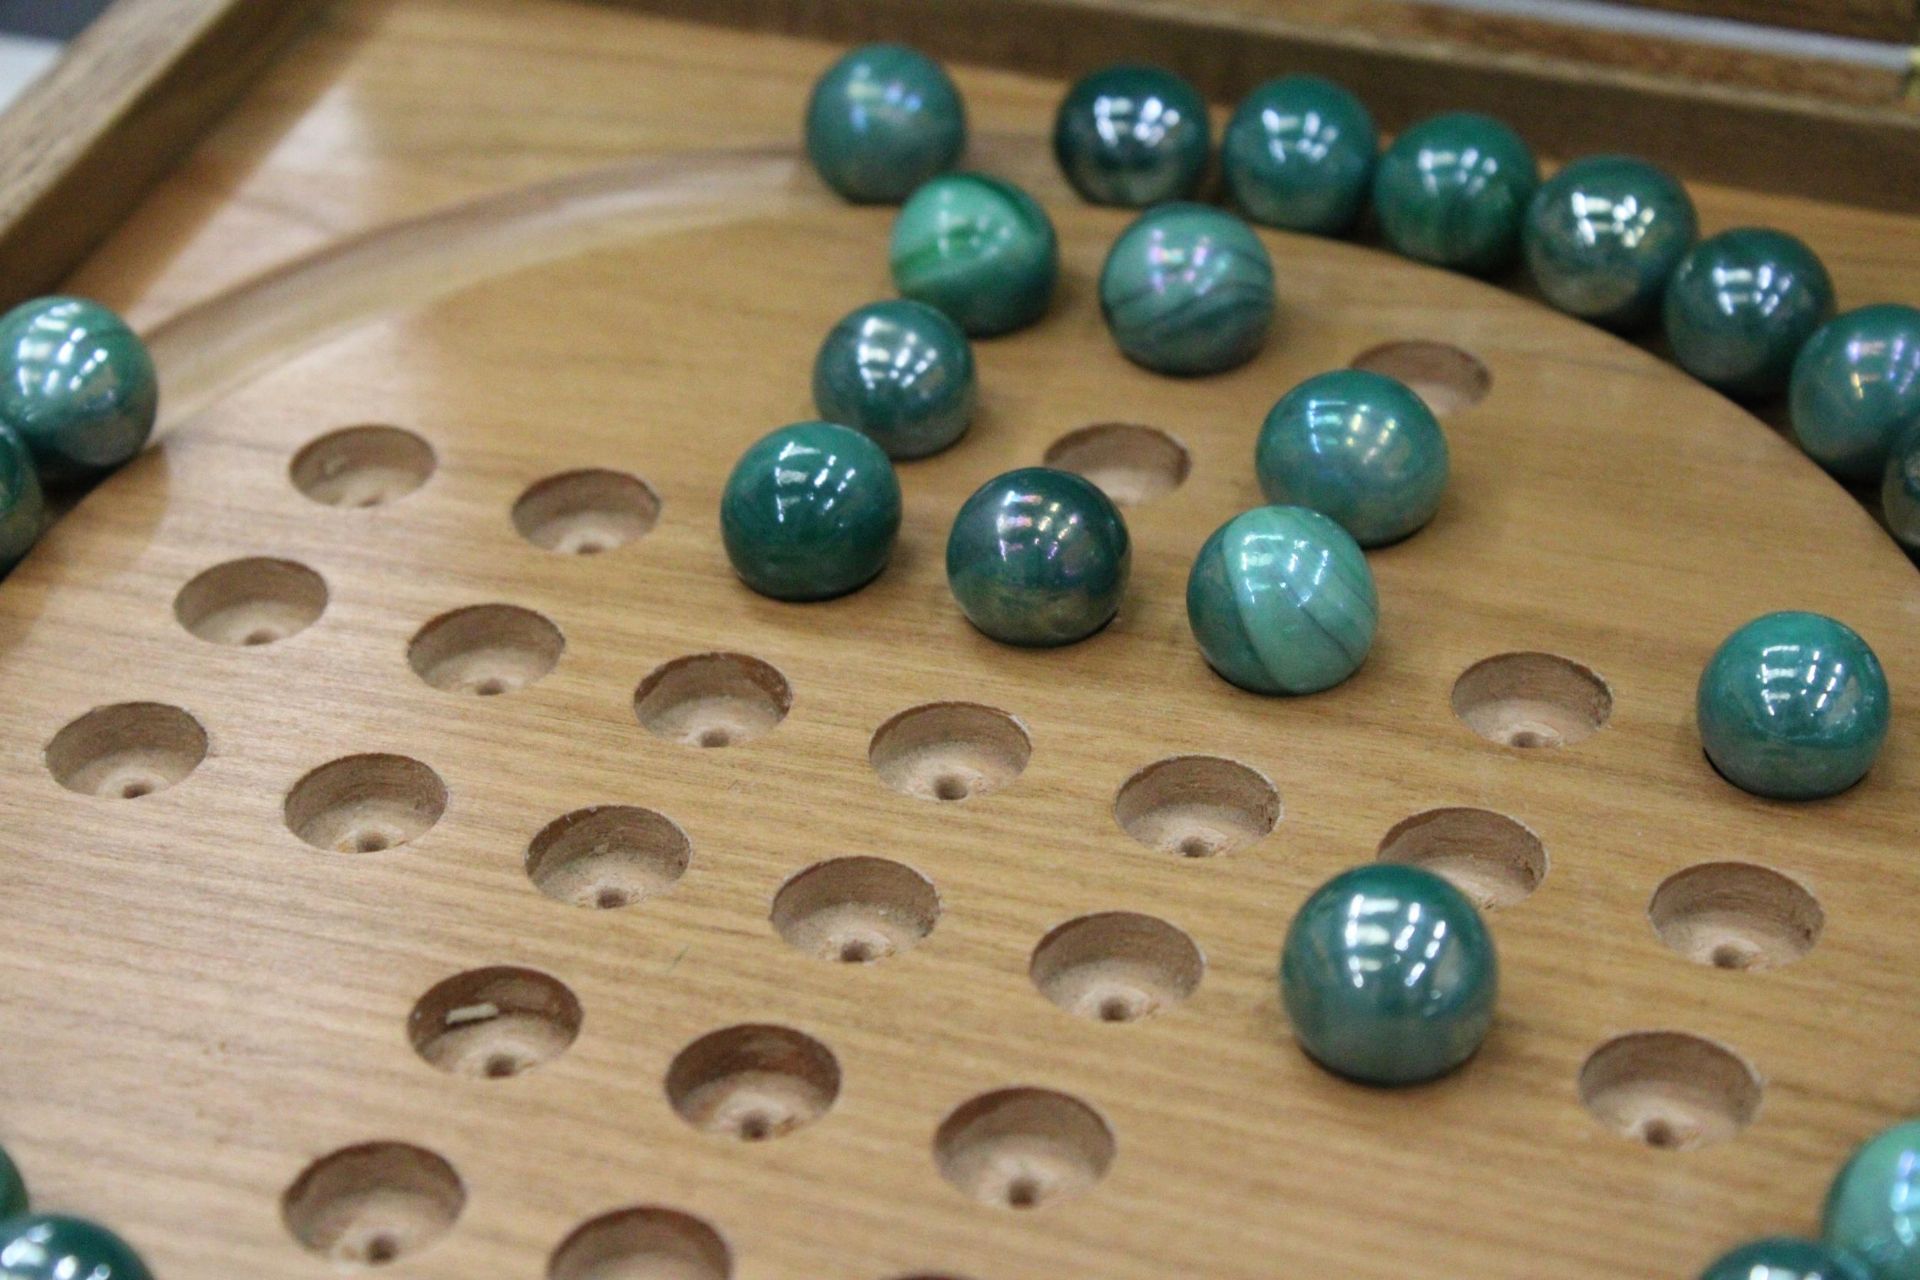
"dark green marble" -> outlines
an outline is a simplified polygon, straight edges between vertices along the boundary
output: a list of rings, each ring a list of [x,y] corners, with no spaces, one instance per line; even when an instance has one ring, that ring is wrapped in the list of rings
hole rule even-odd
[[[1884,517],[1892,534],[1911,555],[1920,556],[1920,421],[1897,438],[1890,454],[1881,490]]]
[[[23,1178],[11,1158],[4,1150],[0,1150],[0,1222],[26,1213],[29,1203],[28,1191]]]
[[[1852,628],[1821,614],[1789,611],[1767,614],[1739,628],[1720,646],[1703,671],[1697,692],[1697,718],[1704,749],[1715,767],[1732,783],[1756,795],[1789,800],[1820,798],[1848,789],[1869,771],[1886,735],[1891,712],[1888,682],[1872,649]]]
[[[10,571],[32,548],[46,524],[46,506],[35,464],[26,446],[12,430],[0,425],[0,575]]]
[[[1539,188],[1530,203],[1523,231],[1523,246],[1532,277],[1548,302],[1564,312],[1611,329],[1630,330],[1655,320],[1668,281],[1695,240],[1699,228],[1695,207],[1682,184],[1659,167],[1633,157],[1602,155],[1581,158],[1567,165]]]
[[[1268,506],[1241,513],[1222,525],[1204,544],[1190,571],[1186,599],[1190,627],[1208,663],[1230,683],[1261,694],[1310,694],[1339,684],[1359,669],[1371,646],[1377,625],[1378,603],[1373,578],[1364,555],[1351,536],[1327,517],[1301,507]]]
[[[1831,1249],[1819,1243],[1792,1237],[1770,1237],[1741,1245],[1719,1258],[1701,1274],[1700,1280],[1873,1280],[1863,1263],[1849,1255]]]
[[[114,1233],[95,1223],[74,1217],[40,1214],[13,1218],[0,1223],[0,1280],[151,1280],[150,1272],[131,1248]]]
[[[954,165],[966,141],[965,113],[958,90],[942,67],[922,53],[904,45],[882,43],[854,48],[831,66],[815,84],[806,109],[805,137],[808,154],[820,176],[844,197],[857,202],[899,202],[928,179]]]
[[[1382,234],[1395,250],[1418,261],[1485,276],[1508,266],[1519,252],[1522,223],[1538,182],[1538,162],[1524,141],[1506,124],[1485,115],[1463,112],[1431,117],[1402,132],[1383,155],[1374,178],[1373,199]]]
[[[143,342],[114,312],[96,303],[72,297],[47,297],[24,303],[0,318],[0,423],[12,428],[32,453],[42,482],[52,487],[97,479],[134,457],[146,443],[155,422],[159,394],[154,366]]]
[[[1833,1180],[1824,1206],[1822,1236],[1829,1247],[1846,1252],[1864,1262],[1873,1280],[1920,1280],[1920,1121],[1908,1120],[1881,1131],[1858,1148]]]
[[[890,460],[874,441],[850,427],[824,422],[803,422],[786,426],[763,438],[746,451],[728,479],[721,503],[721,527],[727,553],[738,575],[755,591],[780,600],[805,601],[828,599],[854,591],[876,577],[889,561],[901,521],[901,490]]]
[[[969,620],[986,635],[1009,644],[1040,648],[1075,642],[1103,628],[1117,612],[1127,583],[1131,562],[1129,533],[1118,509],[1099,488],[1074,473],[1031,466],[995,477],[969,497],[956,516],[947,545],[947,573],[952,592]]]
[[[822,418],[855,427],[874,439],[892,459],[912,459],[935,453],[953,444],[968,428],[975,406],[976,374],[970,345],[958,326],[941,311],[910,299],[881,301],[857,309],[834,326],[817,354],[813,372],[813,396]]]
[[[1250,360],[1263,346],[1276,310],[1272,261],[1256,233],[1241,218],[1209,206],[1175,201],[1149,209],[1123,231],[1108,253],[1099,282],[1102,313],[1118,346],[1131,360],[1158,372],[1190,376],[1227,370]]]
[[[1667,287],[1663,309],[1665,332],[1675,362],[1692,375],[1728,395],[1749,400],[1784,391],[1800,348],[1833,313],[1834,290],[1823,264],[1803,242],[1785,232],[1741,227],[1701,241],[1686,255]]]
[[[1283,1002],[1301,1047],[1320,1064],[1339,1075],[1372,1085],[1403,1086],[1429,1081],[1460,1066],[1477,1050],[1493,1023],[1499,970],[1493,941],[1473,904],[1446,880],[1424,869],[1402,864],[1376,863],[1342,873],[1314,893],[1295,916],[1286,936],[1279,973]]]
[[[1882,478],[1896,437],[1910,424],[1920,423],[1920,309],[1903,305],[1876,305],[1847,312],[1821,326],[1799,351],[1790,376],[1790,409],[1793,432],[1805,451],[1832,474],[1848,484],[1869,484]]]
[[[1310,75],[1289,75],[1260,83],[1242,100],[1226,128],[1221,149],[1225,188],[1238,208],[1255,222],[1295,231],[1337,236],[1351,229],[1364,206],[1378,157],[1378,134],[1373,118],[1358,98],[1333,81]]]
[[[1206,102],[1190,83],[1170,71],[1147,65],[1116,65],[1089,74],[1073,85],[1056,113],[1053,142],[1055,156],[1067,180],[1084,199],[1094,204],[1136,207],[1193,196],[1203,178],[1210,151],[1210,125]]]
[[[1024,191],[1010,183],[980,174],[962,173],[933,178],[908,198],[894,224],[889,258],[894,281],[902,296],[939,308],[972,336],[990,336],[1012,331],[1037,321],[1047,311],[1060,270],[1056,231],[1044,209]]]

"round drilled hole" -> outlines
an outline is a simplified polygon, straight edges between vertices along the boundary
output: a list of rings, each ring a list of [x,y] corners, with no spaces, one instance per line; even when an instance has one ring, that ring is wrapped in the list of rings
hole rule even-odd
[[[367,754],[341,758],[311,771],[294,785],[286,797],[284,810],[287,827],[307,844],[322,850],[352,853],[373,853],[403,845],[425,833],[441,818],[447,802],[447,791],[440,777],[428,766],[407,757],[385,754]]]
[[[517,500],[512,511],[513,523],[521,535],[534,545],[556,553],[588,555],[609,551],[645,536],[656,525],[662,504],[653,490],[637,477],[613,470],[592,469],[572,471],[548,477],[530,486]]]
[[[530,843],[526,859],[527,874],[540,891],[559,901],[586,908],[609,909],[631,906],[673,886],[687,870],[691,857],[690,840],[676,823],[652,810],[629,806],[597,806],[568,813],[546,826]]]
[[[942,909],[934,885],[923,875],[904,864],[873,857],[847,857],[816,864],[790,878],[774,896],[770,921],[780,936],[797,949],[820,958],[846,963],[869,963],[911,949],[932,932]]]
[[[1759,969],[1791,963],[1813,948],[1824,926],[1824,912],[1813,895],[1793,879],[1764,867],[1736,862],[1717,862],[1692,866],[1668,878],[1654,892],[1648,915],[1660,939],[1678,953],[1699,963],[1727,969]]]
[[[283,1195],[282,1212],[287,1229],[307,1250],[342,1265],[378,1266],[412,1255],[439,1239],[452,1227],[464,1208],[467,1194],[457,1174],[444,1159],[422,1148],[400,1143],[374,1143],[341,1150],[314,1163],[298,1177]]]
[[[463,608],[439,616],[422,627],[409,644],[408,659],[416,675],[436,689],[479,696],[494,696],[518,690],[539,680],[555,667],[566,645],[560,630],[541,614],[513,605],[489,604]]]
[[[419,489],[432,475],[437,464],[432,448],[419,436],[394,426],[357,426],[329,433],[299,450],[290,466],[290,478],[297,489],[312,500],[332,507],[370,508],[394,501]]]
[[[1192,464],[1188,450],[1175,437],[1153,427],[1129,423],[1100,423],[1081,428],[1056,439],[1044,453],[1044,465],[1082,475],[1106,493],[1117,505],[1138,505],[1171,492],[1186,480]]]
[[[324,580],[310,568],[288,560],[253,558],[228,562],[203,571],[184,586],[175,597],[175,616],[186,630],[203,640],[226,645],[253,646],[269,644],[301,632],[320,618],[329,600]]]
[[[1056,1005],[1083,1018],[1115,1023],[1134,1022],[1180,1004],[1196,990],[1205,972],[1205,959],[1191,938],[1179,928],[1151,916],[1124,911],[1084,916],[1056,927],[1037,945],[1030,962],[1030,977],[1041,992]]]
[[[1473,665],[1459,677],[1452,692],[1453,712],[1478,735],[1497,744],[1524,749],[1555,747],[1577,743],[1605,726],[1612,710],[1612,696],[1604,680],[1591,669],[1553,654],[1521,652],[1492,656]]]
[[[44,749],[45,764],[56,781],[73,792],[106,798],[135,799],[167,789],[192,773],[208,754],[208,741],[205,731],[191,715],[177,707],[156,703],[125,703],[94,709],[63,727]]]
[[[1579,1097],[1596,1119],[1616,1133],[1660,1149],[1685,1150],[1706,1146],[1733,1137],[1751,1121],[1761,1102],[1762,1084],[1754,1069],[1727,1048],[1703,1038],[1681,1032],[1655,1031],[1625,1034],[1605,1042],[1590,1055],[1578,1076]]]
[[[667,1095],[676,1112],[697,1129],[750,1142],[778,1138],[821,1117],[831,1106],[839,1093],[841,1073],[834,1056],[823,1044],[795,1030],[770,1025],[742,1025],[710,1033],[683,1049],[672,1062],[666,1081]]]
[[[589,1221],[570,1234],[555,1251],[548,1266],[548,1280],[728,1280],[734,1270],[730,1250],[719,1234],[705,1222],[678,1211],[657,1207],[636,1207],[613,1212]]]
[[[1271,782],[1253,769],[1232,760],[1208,756],[1183,756],[1161,760],[1139,770],[1122,785],[1114,802],[1114,815],[1125,832],[1147,847],[1183,858],[1211,857],[1240,848],[1269,834],[1281,818],[1281,798]]]
[[[1116,1155],[1116,1141],[1106,1121],[1088,1105],[1068,1095],[1038,1088],[1013,1088],[982,1095],[960,1106],[943,1121],[934,1139],[934,1157],[941,1174],[961,1192],[985,1204],[1027,1211],[1085,1192],[1101,1181]]]
[[[524,968],[494,967],[461,973],[436,985],[418,1001],[408,1021],[408,1037],[424,1061],[448,1073],[494,1079],[508,1078],[562,1055],[578,1036],[583,1015],[579,1001],[565,985],[545,974]]]
[[[1416,865],[1442,875],[1482,908],[1513,906],[1535,892],[1548,872],[1548,858],[1543,844],[1531,830],[1508,816],[1485,809],[1458,807],[1430,810],[1405,819],[1388,831],[1377,850],[1380,861]]]
[[[1031,740],[1016,718],[991,707],[963,702],[944,702],[913,707],[891,718],[875,732],[869,748],[869,761],[882,782],[894,790],[923,799],[951,802],[989,793],[1010,784],[1025,768],[1031,756]]]
[[[643,727],[658,736],[696,747],[711,748],[730,746],[757,738],[777,727],[791,709],[792,691],[784,677],[772,666],[751,656],[734,653],[710,653],[681,657],[656,668],[637,686],[634,711]]]
[[[1443,343],[1428,341],[1400,341],[1373,347],[1354,358],[1351,367],[1395,378],[1417,393],[1438,418],[1465,410],[1485,398],[1492,386],[1492,374],[1480,360],[1462,349]]]

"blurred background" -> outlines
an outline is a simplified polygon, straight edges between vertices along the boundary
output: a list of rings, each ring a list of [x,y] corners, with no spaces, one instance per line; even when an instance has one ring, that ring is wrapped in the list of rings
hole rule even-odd
[[[112,0],[0,0],[0,108],[11,101],[55,59],[63,45],[95,18]]]

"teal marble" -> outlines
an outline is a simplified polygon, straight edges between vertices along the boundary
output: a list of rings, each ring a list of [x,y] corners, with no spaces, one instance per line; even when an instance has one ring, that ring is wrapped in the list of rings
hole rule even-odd
[[[144,343],[112,310],[91,301],[69,297],[46,297],[27,302],[0,316],[0,423],[12,428],[31,451],[42,483],[53,487],[97,479],[134,457],[146,443],[156,419],[159,393],[155,369]]]
[[[27,447],[12,430],[0,425],[0,575],[10,571],[34,546],[46,522],[46,504],[34,461]]]
[[[1506,124],[1484,115],[1462,111],[1428,118],[1398,135],[1377,166],[1373,190],[1374,206],[1383,236],[1396,251],[1420,261],[1476,275],[1489,275],[1511,264],[1519,250],[1522,223],[1538,183],[1538,164],[1527,144]]]
[[[1910,424],[1920,423],[1920,309],[1903,305],[1879,305],[1849,311],[1822,325],[1799,351],[1790,375],[1790,419],[1795,436],[1808,455],[1843,482],[1867,485],[1882,478],[1896,437]]]
[[[13,1218],[0,1223],[0,1278],[7,1280],[151,1280],[151,1274],[133,1249],[107,1228],[83,1219],[58,1215],[37,1214]]]
[[[897,203],[930,178],[952,167],[967,141],[963,102],[951,78],[936,61],[905,45],[881,43],[854,48],[833,64],[816,82],[806,108],[805,138],[808,155],[821,177],[845,198],[860,203]]]
[[[1865,1266],[1858,1259],[1817,1242],[1791,1237],[1772,1237],[1749,1242],[1730,1251],[1711,1264],[1700,1276],[1700,1280],[1873,1280]]]
[[[1250,360],[1264,344],[1275,313],[1274,271],[1267,250],[1251,227],[1237,216],[1206,205],[1173,201],[1148,210],[1123,231],[1109,251],[1099,281],[1100,303],[1108,327],[1122,353],[1148,369],[1168,374],[1193,375],[1220,372]]]
[[[905,299],[878,302],[857,309],[835,325],[818,351],[813,370],[813,396],[822,418],[856,428],[874,439],[892,459],[912,459],[934,454],[954,443],[968,428],[976,402],[976,374],[971,348],[963,332],[943,312],[919,302]]]
[[[1799,349],[1833,313],[1834,290],[1827,272],[1812,250],[1790,234],[1769,229],[1737,228],[1703,240],[1688,253],[1668,284],[1663,306],[1665,332],[1674,361],[1699,380],[1733,397],[1752,400],[1785,390]]]
[[[1364,206],[1378,156],[1379,140],[1374,120],[1359,99],[1337,83],[1312,75],[1290,75],[1262,82],[1241,101],[1227,127],[1222,142],[1222,170],[1225,187],[1235,205],[1253,221],[1287,230],[1340,236],[1353,227]]]
[[[1455,1069],[1475,1053],[1492,1025],[1498,989],[1498,965],[1493,941],[1473,903],[1445,879],[1420,867],[1376,862],[1338,875],[1306,899],[1287,931],[1280,966],[1280,994],[1298,1042],[1308,1055],[1334,1073],[1368,1085],[1403,1086],[1429,1081]]]
[[[1824,1205],[1822,1235],[1825,1244],[1863,1260],[1873,1280],[1920,1280],[1920,1121],[1910,1120],[1895,1125],[1870,1138],[1856,1150],[1832,1182]]]
[[[1213,532],[1197,556],[1187,584],[1187,611],[1191,629],[1208,663],[1230,683],[1261,694],[1310,694],[1343,682],[1359,668],[1370,649],[1377,625],[1378,603],[1372,574],[1359,545],[1339,525],[1319,513],[1297,506],[1268,506],[1240,513]]]
[[[989,481],[968,498],[953,521],[945,562],[951,591],[972,624],[991,638],[1020,647],[1047,647],[1073,643],[1103,628],[1118,610],[1130,574],[1130,536],[1119,510],[1099,488],[1077,475],[1040,466],[1010,471]]]
[[[1764,797],[1797,801],[1828,796],[1849,788],[1868,772],[1887,733],[1890,713],[1889,685],[1874,652],[1854,630],[1822,614],[1789,611],[1764,615],[1739,628],[1719,647],[1703,671],[1697,691],[1697,722],[1706,754],[1721,774],[1738,787]]]
[[[876,442],[850,427],[824,422],[801,422],[778,429],[751,446],[737,463],[726,484],[721,503],[721,526],[726,551],[737,573],[751,589],[777,599],[795,601],[823,600],[852,592],[878,576],[890,558],[901,521],[901,490],[891,462]]]
[[[1421,397],[1395,378],[1359,369],[1342,369],[1311,377],[1281,398],[1266,417],[1256,443],[1255,466],[1261,488],[1269,503],[1307,507],[1335,520],[1364,548],[1401,540],[1425,525],[1436,511],[1448,480],[1450,452],[1440,425]]]
[[[1189,82],[1168,70],[1148,65],[1115,65],[1090,73],[1072,86],[1056,113],[1053,140],[1054,154],[1065,177],[1085,201],[1101,205],[1144,207],[1164,200],[1189,198],[1196,192],[1205,173],[1210,151],[1210,123],[1206,102]]]
[[[1916,423],[1898,438],[1888,460],[1881,491],[1883,515],[1893,536],[1910,554],[1920,557],[1920,423]]]
[[[10,1219],[26,1213],[29,1203],[28,1193],[24,1180],[10,1157],[4,1150],[0,1150],[0,1220]]]
[[[1533,279],[1547,301],[1561,311],[1608,328],[1630,331],[1656,319],[1667,283],[1699,235],[1696,210],[1683,185],[1663,169],[1631,156],[1602,155],[1579,158],[1563,168],[1538,189],[1529,206],[1522,233],[1523,250]]]
[[[962,173],[932,178],[907,200],[893,226],[890,249],[891,272],[901,295],[941,309],[970,336],[992,336],[1025,327],[1045,315],[1060,271],[1057,234],[1046,212],[1031,196],[1013,184],[980,174]]]

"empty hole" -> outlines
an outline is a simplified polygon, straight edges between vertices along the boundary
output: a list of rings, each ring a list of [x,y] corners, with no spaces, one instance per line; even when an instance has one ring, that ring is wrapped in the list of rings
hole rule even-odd
[[[296,836],[317,849],[344,852],[376,852],[408,843],[428,831],[444,813],[448,797],[444,783],[430,767],[408,757],[386,754],[366,754],[342,758],[319,767],[300,779],[287,794],[284,805],[285,823]]]
[[[565,647],[564,637],[555,625],[539,613],[513,605],[489,604],[463,608],[442,615],[426,623],[409,643],[408,660],[416,674],[435,689],[492,697],[525,687],[547,675],[557,663]]]
[[[1047,449],[1043,460],[1047,466],[1079,474],[1099,487],[1119,506],[1137,505],[1173,491],[1186,480],[1192,463],[1187,448],[1169,434],[1149,426],[1118,422],[1089,425],[1057,438]]]
[[[941,1174],[962,1193],[988,1205],[1031,1210],[1088,1191],[1105,1176],[1116,1154],[1115,1136],[1103,1118],[1088,1105],[1068,1095],[1037,1088],[1013,1088],[982,1095],[958,1107],[941,1123],[934,1140],[934,1157]]]
[[[701,1220],[671,1209],[640,1207],[617,1211],[592,1220],[574,1231],[555,1251],[548,1265],[547,1280],[729,1280],[733,1271],[730,1250],[716,1231]]]
[[[1281,800],[1273,784],[1258,772],[1233,760],[1208,756],[1183,756],[1164,759],[1140,769],[1121,786],[1114,802],[1114,814],[1122,829],[1148,848],[1184,858],[1210,857],[1234,850],[1269,835],[1281,817]]]
[[[191,715],[177,707],[156,703],[126,703],[96,708],[66,725],[50,740],[44,751],[45,764],[56,781],[73,792],[106,798],[137,799],[168,788],[190,775],[207,756],[208,740],[205,731]]]
[[[579,1033],[583,1015],[579,1001],[564,984],[545,974],[525,968],[493,967],[464,972],[439,983],[418,1000],[408,1022],[408,1036],[414,1048],[427,1063],[448,1073],[498,1079],[509,1077],[558,1057],[570,1047]]]
[[[735,653],[708,653],[678,658],[657,668],[642,681],[635,693],[635,713],[643,727],[656,735],[692,746],[723,747],[757,738],[778,726],[792,706],[792,691],[786,680],[774,667],[754,657]]]
[[[1478,358],[1450,344],[1428,341],[1399,341],[1376,346],[1355,357],[1351,367],[1391,377],[1406,385],[1422,398],[1436,417],[1445,417],[1475,405],[1490,392],[1492,374]]]
[[[1106,1022],[1132,1022],[1180,1004],[1198,988],[1205,971],[1205,959],[1189,935],[1169,923],[1144,914],[1113,912],[1085,916],[1060,925],[1045,936],[1032,953],[1029,971],[1035,986],[1053,1003],[1073,1014]]]
[[[933,882],[907,865],[875,857],[857,856],[821,862],[793,876],[776,892],[770,918],[777,933],[789,944],[808,954],[845,963],[870,963],[913,948],[933,930],[942,908]]]
[[[1459,807],[1430,810],[1407,818],[1389,830],[1378,848],[1380,861],[1419,866],[1443,876],[1482,908],[1513,906],[1534,893],[1548,872],[1546,849],[1534,833],[1516,820],[1491,810]]]
[[[1824,913],[1815,897],[1795,880],[1762,866],[1735,862],[1717,862],[1695,865],[1671,876],[1658,887],[1649,905],[1649,919],[1662,942],[1693,961],[1725,969],[1757,969],[1787,964],[1806,954],[1816,944],[1824,925]]]
[[[688,869],[692,853],[689,839],[677,824],[654,810],[630,806],[597,806],[571,812],[549,823],[530,843],[526,858],[527,873],[537,888],[551,898],[580,907],[614,909],[638,903],[673,886]]]
[[[457,1174],[444,1159],[420,1147],[384,1141],[341,1150],[314,1163],[292,1183],[282,1197],[282,1218],[293,1237],[309,1251],[342,1265],[383,1265],[418,1252],[451,1229],[465,1206],[466,1192]]]
[[[1534,652],[1516,652],[1489,657],[1468,668],[1456,682],[1452,695],[1453,712],[1479,736],[1502,745],[1525,749],[1556,747],[1578,743],[1606,725],[1612,711],[1612,696],[1604,680],[1591,669],[1556,655]]]
[[[631,475],[613,470],[590,469],[561,473],[536,482],[521,495],[512,509],[513,524],[522,536],[536,546],[563,554],[592,555],[614,549],[645,536],[655,527],[661,510],[660,499],[646,483]]]
[[[1002,711],[974,703],[942,702],[913,707],[892,717],[875,732],[869,748],[869,761],[882,782],[894,790],[923,799],[950,802],[990,793],[1011,783],[1025,768],[1031,756],[1031,740],[1019,721]]]
[[[1727,1048],[1706,1039],[1679,1031],[1634,1032],[1606,1041],[1589,1056],[1578,1077],[1579,1097],[1590,1112],[1611,1131],[1661,1149],[1684,1150],[1710,1145],[1733,1137],[1751,1121],[1761,1101],[1762,1083],[1753,1068]]]
[[[207,569],[188,582],[176,595],[173,612],[183,628],[204,641],[235,646],[257,646],[273,643],[304,630],[320,618],[328,603],[328,589],[318,573],[290,560],[252,558],[227,562]]]
[[[666,1089],[674,1109],[686,1122],[705,1132],[758,1142],[781,1136],[820,1117],[831,1107],[839,1092],[841,1075],[836,1059],[823,1044],[797,1031],[777,1025],[741,1025],[710,1033],[683,1049],[675,1058],[667,1074]]]
[[[368,508],[397,500],[419,489],[432,475],[437,465],[433,450],[420,436],[396,427],[375,425],[346,428],[323,436],[299,450],[292,462],[289,475],[295,487],[313,501],[337,507]]]

